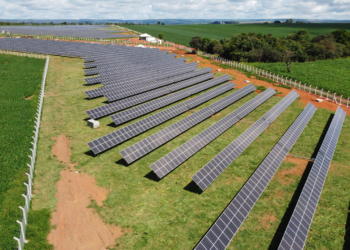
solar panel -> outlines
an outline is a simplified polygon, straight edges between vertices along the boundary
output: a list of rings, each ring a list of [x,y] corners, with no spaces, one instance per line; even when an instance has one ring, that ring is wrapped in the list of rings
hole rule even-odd
[[[284,98],[271,109],[230,144],[201,169],[192,177],[193,181],[197,184],[203,192],[208,186],[212,184],[219,175],[235,160],[254,141],[281,113],[299,96],[298,93],[293,90]],[[241,113],[245,113],[244,109],[243,112],[238,112],[239,116],[241,116]]]
[[[210,73],[203,75],[183,81],[175,84],[150,91],[118,101],[111,103],[105,105],[97,108],[86,111],[86,112],[90,118],[95,119],[123,110],[159,97],[170,93],[207,80],[211,79],[215,76]],[[108,100],[108,96],[107,97]]]
[[[278,249],[282,250],[293,249],[303,249],[305,244],[310,227],[317,207],[330,165],[342,127],[346,114],[344,110],[338,107],[324,140],[314,162],[303,189],[284,234]]]
[[[271,97],[276,93],[272,88],[270,88],[242,106],[211,126],[194,137],[157,161],[150,166],[156,175],[160,178],[162,178],[196,153],[200,150],[206,145],[212,141],[236,123],[245,116]],[[236,113],[238,111],[247,111],[237,119]]]
[[[229,244],[263,192],[283,161],[286,156],[298,138],[316,110],[316,108],[310,103],[297,118],[263,161],[219,217],[194,249],[200,250],[205,249],[226,249]]]
[[[114,84],[95,89],[91,90],[85,92],[89,98],[93,98],[101,96],[108,93],[111,94],[115,94],[115,100],[124,98],[144,92],[164,86],[181,81],[194,77],[207,73],[209,73],[213,70],[210,68],[203,68],[205,69],[198,70],[188,73],[178,75],[163,79],[154,81],[150,81],[143,84],[138,83],[130,84]]]
[[[120,152],[123,157],[128,164],[142,157],[153,150],[166,142],[167,142],[189,129],[194,126],[198,124],[212,115],[219,111],[217,107],[221,107],[222,109],[235,102],[256,89],[253,85],[249,85],[244,88],[222,99],[207,107],[202,109],[191,115],[179,121],[136,143],[125,149]],[[215,109],[211,108],[215,106]]]
[[[229,80],[232,77],[225,75],[220,77],[200,84],[196,86],[185,89],[180,91],[158,99],[149,102],[130,109],[124,111],[111,116],[112,119],[115,124],[118,125],[134,119],[161,108],[171,104],[187,97],[195,93],[198,93],[202,91],[220,84]]]
[[[97,154],[123,142],[152,128],[185,112],[194,107],[195,104],[199,105],[234,88],[236,86],[231,82],[225,84],[207,92],[200,95],[182,103],[180,103],[174,106],[152,115],[120,129],[102,137],[88,143],[89,146],[94,153]]]

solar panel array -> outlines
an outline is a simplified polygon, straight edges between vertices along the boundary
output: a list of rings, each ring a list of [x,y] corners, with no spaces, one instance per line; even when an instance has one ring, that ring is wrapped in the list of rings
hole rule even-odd
[[[193,98],[187,101],[181,103],[145,118],[111,133],[97,139],[88,143],[88,145],[94,154],[98,154],[125,141],[142,133],[156,126],[181,114],[199,105],[228,91],[233,89],[236,86],[232,83],[227,83],[223,85],[200,95]]]
[[[214,75],[210,73],[203,75],[186,80],[178,83],[153,90],[143,93],[124,99],[93,109],[86,111],[89,117],[93,119],[99,118],[134,106],[147,101],[157,98],[161,96],[166,95],[178,90],[188,87],[207,80],[214,78]],[[108,101],[112,101],[109,98],[110,96],[106,95]]]
[[[210,68],[203,68],[205,69],[198,70],[180,75],[172,76],[168,78],[152,81],[147,82],[143,84],[135,83],[137,84],[114,84],[95,89],[91,90],[85,92],[89,98],[95,98],[104,95],[109,96],[109,99],[113,100],[117,100],[141,93],[161,87],[165,86],[204,74],[209,73],[213,70]]]
[[[243,88],[205,108],[204,108],[189,116],[171,125],[144,139],[121,151],[120,152],[123,157],[128,164],[142,157],[156,148],[174,138],[187,130],[203,121],[208,118],[212,115],[225,108],[231,104],[242,98],[256,89],[252,84],[251,84]]]
[[[194,249],[200,250],[215,249],[226,249],[229,244],[263,192],[290,150],[304,129],[316,110],[316,108],[310,103],[297,118],[278,142],[253,174],[248,180],[230,203],[205,235]]]
[[[150,166],[156,175],[160,178],[162,178],[196,153],[224,132],[246,116],[260,105],[271,97],[277,92],[270,88],[264,92],[245,104],[208,128],[177,148],[154,163]]]
[[[192,177],[193,180],[203,192],[208,186],[212,184],[219,175],[242,153],[260,134],[264,132],[267,127],[295,100],[299,96],[296,91],[292,91],[284,98],[244,132],[202,168]]]
[[[346,114],[344,110],[338,107],[323,142],[317,155],[302,191],[282,239],[278,249],[283,250],[291,249],[300,250],[304,248],[307,237],[321,194],[334,153]]]
[[[110,26],[94,25],[65,25],[63,26],[4,26],[0,27],[0,30],[4,30],[13,33],[17,34],[38,35],[44,35],[63,36],[74,37],[95,38],[99,39],[108,38],[116,38],[133,37],[137,37],[136,35],[118,34],[112,34],[115,33],[121,33],[126,31],[114,30],[106,30]]]
[[[116,125],[121,124],[134,119],[161,108],[181,100],[190,96],[228,81],[231,77],[227,75],[222,76],[214,79],[197,85],[177,92],[169,95],[146,103],[127,110],[123,111],[111,116],[112,120]]]

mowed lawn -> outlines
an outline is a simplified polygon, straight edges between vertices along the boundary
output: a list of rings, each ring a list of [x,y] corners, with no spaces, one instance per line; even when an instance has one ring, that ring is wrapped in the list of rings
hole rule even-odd
[[[350,23],[307,23],[303,24],[239,24],[217,25],[211,25],[207,24],[201,25],[122,25],[120,26],[144,33],[147,33],[153,36],[158,36],[159,32],[164,34],[164,39],[176,43],[188,46],[191,38],[197,36],[220,40],[224,38],[230,39],[233,36],[244,32],[245,33],[253,32],[266,34],[270,33],[277,38],[284,37],[291,33],[295,33],[301,29],[305,29],[309,31],[312,37],[321,34],[326,34],[338,29],[345,29],[350,31]]]
[[[92,201],[92,206],[105,221],[128,229],[128,233],[119,238],[115,249],[192,249],[206,232],[212,224],[303,109],[306,106],[297,100],[206,190],[201,194],[194,193],[192,188],[187,187],[195,173],[279,101],[281,97],[273,97],[191,158],[159,182],[153,179],[149,165],[239,107],[257,95],[252,93],[129,166],[125,166],[119,151],[237,90],[233,90],[140,135],[96,157],[90,155],[86,143],[119,128],[108,126],[112,121],[108,116],[99,120],[101,125],[100,129],[91,129],[86,124],[86,110],[103,105],[104,97],[86,101],[85,91],[99,86],[83,86],[84,82],[83,60],[58,57],[51,57],[50,61],[38,151],[35,182],[36,195],[33,199],[32,207],[36,217],[28,231],[30,240],[27,249],[46,249],[38,245],[34,246],[30,244],[37,240],[44,244],[45,237],[35,235],[38,230],[38,222],[49,218],[40,215],[40,211],[55,211],[56,182],[60,179],[59,173],[64,167],[55,157],[51,157],[51,149],[55,143],[54,138],[63,133],[69,138],[72,153],[71,162],[78,163],[77,168],[92,175],[96,179],[98,184],[110,190],[108,197],[101,208]],[[228,248],[231,249],[260,249],[277,248],[278,241],[282,236],[286,219],[290,214],[288,207],[297,201],[291,198],[300,192],[300,180],[305,178],[304,169],[309,170],[311,163],[304,160],[299,165],[288,161],[284,162]],[[343,245],[350,198],[350,173],[349,169],[350,155],[350,120],[347,116],[332,164],[310,232],[305,249],[342,249]],[[320,109],[316,113],[292,150],[292,154],[310,158],[315,154],[315,149],[332,112]]]
[[[19,237],[19,231],[20,227],[16,220],[22,220],[23,213],[19,206],[24,207],[24,199],[22,195],[26,193],[26,188],[23,183],[28,183],[28,176],[24,174],[30,172],[27,163],[31,162],[28,157],[31,153],[34,121],[38,103],[40,88],[45,62],[45,60],[32,58],[0,54],[0,167],[1,171],[0,178],[0,249],[14,249],[18,244],[12,237]]]

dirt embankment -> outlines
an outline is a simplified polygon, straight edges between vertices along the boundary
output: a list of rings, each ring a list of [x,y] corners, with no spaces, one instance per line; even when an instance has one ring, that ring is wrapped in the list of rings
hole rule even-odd
[[[52,149],[52,156],[56,156],[58,160],[67,166],[65,170],[61,172],[61,178],[57,183],[57,192],[56,197],[57,199],[56,210],[52,215],[52,220],[51,224],[55,227],[51,232],[48,237],[49,242],[54,245],[55,250],[82,250],[101,250],[114,245],[117,238],[123,235],[123,231],[120,227],[112,225],[106,225],[98,214],[94,212],[92,208],[87,208],[91,203],[91,199],[95,200],[101,207],[109,191],[96,185],[94,178],[84,173],[80,173],[73,168],[77,164],[70,163],[70,153],[69,140],[63,133],[55,139],[56,143]]]

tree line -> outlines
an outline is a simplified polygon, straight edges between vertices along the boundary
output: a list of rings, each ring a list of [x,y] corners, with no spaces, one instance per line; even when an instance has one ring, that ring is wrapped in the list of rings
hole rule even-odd
[[[340,58],[350,56],[350,32],[343,30],[336,30],[329,34],[316,35],[313,39],[307,30],[303,29],[295,33],[290,33],[287,37],[277,38],[270,34],[265,34],[252,32],[248,33],[242,33],[229,39],[224,38],[219,41],[214,39],[195,37],[190,41],[190,46],[195,49],[204,51],[208,53],[215,54],[230,60],[245,62],[286,62],[287,64],[291,62],[301,62],[319,60]]]

